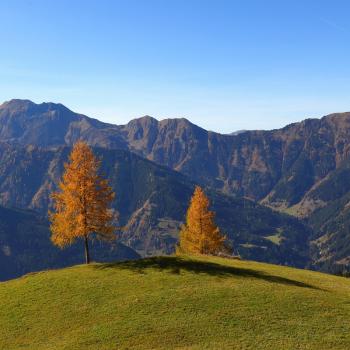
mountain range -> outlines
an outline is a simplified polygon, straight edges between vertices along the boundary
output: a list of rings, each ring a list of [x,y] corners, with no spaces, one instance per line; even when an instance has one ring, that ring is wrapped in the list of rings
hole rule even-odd
[[[113,208],[119,213],[119,224],[126,228],[118,234],[120,244],[130,247],[130,257],[140,255],[144,256],[174,252],[179,227],[184,220],[186,208],[195,184],[205,187],[217,216],[217,222],[227,234],[236,252],[247,258],[301,267],[306,267],[334,272],[347,267],[350,260],[349,224],[350,172],[349,142],[350,138],[350,113],[333,114],[319,119],[310,119],[272,131],[247,131],[226,135],[204,130],[185,119],[167,119],[160,121],[148,116],[133,120],[125,125],[111,125],[73,112],[61,104],[48,103],[36,104],[27,100],[12,100],[0,105],[0,205],[7,208],[34,212],[44,220],[50,204],[50,192],[55,189],[72,145],[81,139],[89,143],[103,160],[103,172],[109,179],[117,195]],[[0,220],[6,225],[6,217]],[[4,246],[2,237],[0,246]]]

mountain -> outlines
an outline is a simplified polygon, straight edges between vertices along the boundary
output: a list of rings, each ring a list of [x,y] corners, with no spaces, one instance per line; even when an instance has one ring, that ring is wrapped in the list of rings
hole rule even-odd
[[[144,256],[174,252],[180,226],[184,220],[187,207],[195,184],[184,175],[140,157],[128,151],[99,148],[94,148],[94,152],[102,161],[102,172],[108,178],[117,196],[112,208],[119,213],[119,225],[124,229],[118,232],[119,241]],[[309,256],[309,238],[312,234],[311,230],[295,218],[274,211],[247,199],[233,197],[207,188],[208,194],[212,202],[212,207],[217,213],[217,223],[227,235],[236,251],[244,257],[258,260],[303,267],[311,263]],[[63,171],[63,165],[72,149],[64,146],[49,148],[30,146],[15,146],[0,142],[0,205],[33,210],[45,216],[50,206],[50,193],[55,190]]]
[[[0,105],[0,141],[28,145],[46,146],[50,145],[56,146],[65,144],[70,145],[74,144],[78,139],[83,139],[94,145],[98,145],[102,147],[107,147],[126,148],[124,141],[118,136],[119,128],[73,112],[61,104],[48,103],[36,104],[28,100],[11,100]]]
[[[204,130],[183,119],[173,120],[166,120],[159,122],[142,119],[131,122],[123,127],[126,133],[126,139],[129,149],[147,158],[186,174],[194,180],[231,194],[243,195],[279,209],[289,208],[299,203],[310,189],[317,184],[329,174],[337,169],[344,161],[349,159],[349,149],[347,145],[350,138],[350,113],[332,115],[319,119],[311,119],[298,123],[292,124],[280,130],[264,131],[248,131],[238,135],[223,135]]]
[[[349,317],[349,280],[342,277],[260,263],[209,257],[160,257],[120,263],[82,265],[60,270],[37,273],[0,284],[0,348],[15,350],[25,349],[32,350],[63,349],[85,350],[136,349],[297,349],[322,350],[350,348]]]
[[[60,104],[44,103],[39,105],[23,100],[13,100],[0,105],[0,140],[5,143],[27,147],[33,145],[45,148],[56,147],[65,145],[70,146],[78,139],[84,139],[93,146],[111,150],[119,150],[130,151],[159,165],[168,167],[186,176],[189,180],[230,196],[242,196],[269,207],[301,218],[313,233],[305,232],[304,237],[310,237],[311,251],[310,259],[320,268],[329,269],[330,265],[345,266],[350,258],[350,233],[342,223],[347,217],[347,202],[349,187],[346,175],[349,163],[350,113],[333,114],[319,119],[308,119],[302,122],[289,125],[281,129],[266,131],[246,131],[237,135],[225,135],[204,130],[185,119],[167,119],[160,121],[148,116],[130,121],[128,124],[119,126],[104,123],[73,112]],[[138,218],[134,222],[135,228],[148,207],[136,213]],[[9,189],[0,194],[6,203],[12,201],[5,196]],[[142,242],[139,247],[140,251],[147,251]],[[333,194],[333,188],[337,189]]]
[[[241,130],[238,130],[234,132],[230,133],[230,135],[236,136],[249,130],[243,130],[245,129]]]
[[[28,210],[11,209],[0,206],[0,281],[2,281],[17,277],[29,272],[68,266],[76,264],[82,261],[83,255],[83,245],[78,243],[64,250],[60,250],[53,245],[50,240],[50,234],[47,221],[35,212]],[[118,242],[111,245],[104,243],[92,242],[92,251],[93,259],[104,262],[129,259],[136,259],[140,257],[137,253],[130,248]]]
[[[104,123],[73,112],[60,104],[44,103],[39,105],[23,100],[13,100],[0,105],[0,140],[4,142],[14,142],[24,145],[50,146],[71,145],[79,139],[83,139],[92,145],[112,149],[127,149],[159,164],[167,166],[184,174],[196,181],[231,194],[243,195],[280,209],[287,208],[300,203],[308,191],[331,172],[337,169],[344,161],[349,159],[350,113],[335,114],[319,119],[309,119],[302,122],[289,125],[282,129],[269,131],[248,131],[235,135],[224,135],[204,130],[185,119],[168,119],[159,121],[148,116],[133,120],[126,125],[118,126]]]

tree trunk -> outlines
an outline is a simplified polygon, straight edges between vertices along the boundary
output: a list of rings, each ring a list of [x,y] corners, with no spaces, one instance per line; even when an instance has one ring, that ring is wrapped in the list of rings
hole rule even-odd
[[[86,264],[89,264],[90,262],[90,257],[89,248],[87,236],[84,236],[85,253],[85,260]]]
[[[204,254],[204,239],[202,223],[202,219],[201,215],[199,219],[200,229],[200,252],[198,253],[203,254]]]

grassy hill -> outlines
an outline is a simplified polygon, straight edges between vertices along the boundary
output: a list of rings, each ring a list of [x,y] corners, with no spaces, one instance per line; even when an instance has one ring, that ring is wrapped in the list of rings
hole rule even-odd
[[[316,349],[350,349],[350,280],[344,278],[308,271],[253,262],[230,260],[218,258],[161,257],[113,264],[95,264],[33,274],[0,284],[0,349],[36,349],[102,350],[125,349]]]

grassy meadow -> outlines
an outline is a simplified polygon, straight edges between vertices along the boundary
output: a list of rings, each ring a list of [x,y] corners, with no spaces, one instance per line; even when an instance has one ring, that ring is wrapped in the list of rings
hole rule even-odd
[[[247,261],[231,260],[220,258],[183,256],[179,257],[160,257],[120,263],[81,265],[69,268],[31,274],[15,280],[0,283],[0,349],[13,350],[21,349],[44,350],[62,349],[69,350],[158,349],[304,349],[350,349],[350,279],[308,271]]]

